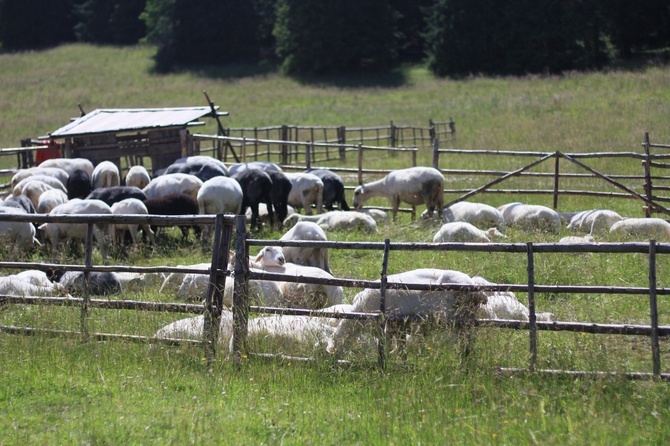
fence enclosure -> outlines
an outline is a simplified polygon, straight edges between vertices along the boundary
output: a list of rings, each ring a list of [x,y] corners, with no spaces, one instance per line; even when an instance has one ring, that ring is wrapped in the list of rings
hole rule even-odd
[[[474,320],[474,325],[529,330],[529,365],[523,371],[574,374],[613,373],[605,371],[542,370],[537,368],[537,337],[542,330],[644,336],[650,338],[652,373],[636,372],[622,373],[627,377],[635,379],[650,378],[670,380],[670,374],[661,372],[659,338],[670,335],[670,326],[658,326],[657,295],[670,295],[670,288],[656,288],[656,254],[670,254],[670,245],[655,243],[611,243],[572,245],[549,243],[504,244],[442,243],[393,243],[388,239],[384,242],[323,242],[260,240],[248,239],[245,217],[228,215],[187,217],[145,216],[74,216],[6,215],[0,215],[0,220],[45,222],[50,221],[87,223],[89,227],[84,265],[61,265],[25,262],[0,262],[0,268],[38,269],[46,271],[55,268],[84,272],[87,282],[91,271],[141,272],[181,272],[210,275],[204,305],[167,302],[141,302],[106,299],[91,299],[87,292],[80,298],[0,295],[0,304],[59,305],[78,305],[81,309],[81,331],[48,330],[30,327],[0,326],[0,331],[13,334],[53,336],[71,336],[102,340],[121,339],[134,342],[182,342],[174,340],[161,341],[148,337],[121,334],[89,333],[87,321],[91,308],[151,311],[169,311],[205,315],[205,328],[201,342],[209,359],[215,357],[220,316],[223,310],[222,296],[226,278],[233,274],[227,268],[228,251],[235,231],[236,262],[234,270],[233,321],[233,345],[234,359],[246,353],[246,336],[249,313],[256,312],[377,320],[379,328],[379,363],[383,368],[389,358],[384,323],[394,323],[392,315],[386,313],[382,297],[380,311],[369,313],[316,313],[310,310],[260,307],[249,305],[248,280],[259,279],[314,283],[361,288],[379,288],[383,296],[386,290],[397,288],[417,290],[478,290],[523,292],[528,294],[529,321],[491,320]],[[206,270],[172,267],[95,266],[92,262],[92,227],[94,223],[144,223],[170,225],[197,224],[215,224],[211,266]],[[528,277],[527,284],[500,284],[485,286],[454,284],[433,285],[391,283],[385,278],[390,251],[428,251],[495,252],[517,253],[526,256]],[[334,278],[321,279],[252,272],[243,260],[247,258],[249,246],[318,246],[333,249],[359,249],[380,251],[382,255],[380,281]],[[649,255],[648,287],[542,285],[534,281],[534,253],[640,253]],[[573,322],[538,322],[535,315],[535,297],[536,293],[592,293],[638,295],[649,295],[650,325],[608,324]],[[520,369],[500,368],[507,372],[514,372]]]

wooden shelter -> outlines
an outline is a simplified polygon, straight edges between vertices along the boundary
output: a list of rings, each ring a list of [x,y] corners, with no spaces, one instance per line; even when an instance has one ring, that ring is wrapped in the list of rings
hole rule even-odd
[[[95,164],[105,160],[111,161],[121,168],[121,159],[126,158],[126,165],[144,165],[154,171],[167,167],[179,157],[195,155],[199,153],[199,144],[193,144],[188,127],[204,125],[199,119],[206,116],[215,117],[228,115],[226,112],[217,112],[218,107],[212,105],[199,107],[120,109],[98,109],[74,119],[67,125],[41,138],[50,141],[61,141],[62,156],[69,158],[79,157],[89,159]],[[145,161],[145,156],[151,159],[150,167]]]

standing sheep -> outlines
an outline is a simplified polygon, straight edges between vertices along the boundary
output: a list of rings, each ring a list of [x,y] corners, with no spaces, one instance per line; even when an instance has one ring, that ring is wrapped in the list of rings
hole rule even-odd
[[[284,258],[288,262],[303,265],[318,267],[329,273],[330,273],[328,248],[315,247],[283,247]],[[280,241],[295,240],[320,241],[327,241],[327,237],[323,229],[315,223],[311,222],[298,222],[280,238]]]
[[[138,165],[131,166],[125,178],[125,186],[133,186],[142,189],[150,183],[151,179],[147,170],[144,166]]]
[[[148,210],[144,203],[138,199],[134,198],[128,198],[115,203],[111,207],[113,214],[118,215],[148,215]],[[154,233],[148,224],[144,223],[145,224],[115,224],[113,233],[112,242],[115,245],[118,241],[118,233],[121,232],[129,231],[130,233],[133,244],[137,245],[139,240],[138,235],[138,227],[141,227],[145,235],[149,237],[151,245],[155,245],[155,240]],[[124,239],[121,236],[121,241]]]
[[[360,209],[364,202],[374,197],[385,197],[391,200],[393,221],[397,219],[397,213],[401,202],[416,205],[425,204],[430,218],[436,209],[440,211],[443,204],[444,177],[437,169],[426,167],[412,167],[391,172],[385,178],[358,186],[354,192],[354,209]]]
[[[197,195],[197,201],[200,215],[232,213],[238,215],[240,214],[243,200],[243,193],[240,184],[234,179],[222,176],[216,176],[204,182]],[[203,241],[208,240],[212,229],[212,225],[204,225],[202,229],[203,237]]]
[[[185,194],[189,195],[195,200],[197,200],[197,193],[203,183],[200,179],[193,175],[182,173],[174,173],[170,174],[165,174],[155,178],[142,190],[146,195],[150,199],[173,194]]]
[[[350,209],[346,201],[344,182],[340,176],[328,169],[323,168],[306,170],[306,172],[314,175],[320,178],[324,184],[323,195],[323,206],[329,211],[334,211],[333,203],[338,203],[340,211],[349,211]]]
[[[315,205],[317,213],[322,213],[323,209],[323,192],[324,184],[318,176],[307,173],[287,173],[286,176],[290,181],[292,186],[288,198],[288,203],[295,208],[303,208],[306,215],[312,215],[312,205]]]
[[[92,190],[103,188],[118,186],[120,185],[120,173],[117,165],[110,161],[102,161],[95,167],[91,176]]]
[[[267,206],[268,214],[270,225],[274,225],[274,214],[272,196],[273,183],[271,178],[266,172],[259,169],[244,169],[237,173],[231,174],[231,177],[238,181],[243,192],[242,211],[246,213],[246,208],[251,208],[252,217],[251,218],[251,228],[260,228],[261,225],[259,215],[259,203],[264,202]]]

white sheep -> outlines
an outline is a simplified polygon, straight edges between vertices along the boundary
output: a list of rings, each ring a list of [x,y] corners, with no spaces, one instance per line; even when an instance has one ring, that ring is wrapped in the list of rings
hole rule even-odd
[[[605,210],[600,209],[596,210],[590,210],[579,212],[572,217],[567,225],[567,229],[573,230],[577,230],[590,233],[591,235],[602,232],[608,232],[613,224],[623,219],[623,217],[616,212],[611,210]]]
[[[38,204],[36,208],[36,212],[42,214],[47,214],[55,207],[68,201],[68,198],[66,193],[58,189],[53,189],[42,192],[39,197]]]
[[[613,224],[609,231],[610,235],[622,237],[633,237],[639,239],[648,240],[652,239],[662,241],[670,239],[670,223],[660,218],[625,218]]]
[[[565,244],[578,244],[591,243],[595,243],[595,240],[592,235],[588,234],[584,236],[567,236],[560,239],[558,243]]]
[[[487,302],[480,305],[477,316],[486,319],[501,319],[529,321],[529,309],[518,300],[513,292],[509,291],[492,291],[488,290],[483,292],[487,298]],[[536,320],[541,321],[553,321],[554,317],[552,313],[546,312],[536,313]],[[472,279],[475,284],[484,286],[495,284],[479,276],[473,276]]]
[[[267,207],[266,203],[259,202],[258,205],[258,216],[261,221],[269,224],[269,216]],[[246,220],[247,224],[251,224],[252,212],[251,208],[247,208],[245,215]],[[296,213],[295,209],[291,206],[287,204],[287,217]]]
[[[326,231],[353,231],[358,230],[366,232],[377,232],[377,223],[375,219],[365,213],[354,211],[331,211],[323,214],[311,215],[292,214],[284,220],[284,225],[289,227],[299,222],[313,222]]]
[[[297,282],[287,282],[279,281],[279,286],[283,294],[287,307],[296,308],[316,309],[343,303],[344,294],[341,286],[326,285]],[[319,268],[286,262],[282,248],[274,246],[267,246],[262,249],[256,257],[254,261],[250,262],[250,266],[271,273],[284,274],[297,277],[308,277],[328,279],[334,279],[332,275]]]
[[[472,224],[463,221],[444,223],[433,237],[433,242],[461,242],[484,243],[488,243],[494,238],[504,238],[507,237],[494,227],[490,228],[485,231],[478,228]]]
[[[324,185],[322,180],[314,174],[306,173],[285,173],[286,177],[290,180],[292,186],[288,198],[288,204],[296,208],[303,208],[306,215],[312,215],[312,205],[315,205],[317,214],[323,213],[323,191]]]
[[[456,222],[467,222],[475,226],[480,229],[495,228],[504,229],[505,223],[502,213],[494,207],[483,203],[476,203],[461,201],[454,204],[442,210],[443,223]]]
[[[283,170],[277,165],[273,163],[264,161],[254,161],[246,163],[239,163],[231,164],[227,166],[229,176],[232,177],[250,169],[258,169],[268,171],[283,172]]]
[[[497,209],[502,213],[506,226],[514,226],[528,230],[537,231],[558,232],[562,225],[561,217],[556,211],[548,207],[540,205],[530,205],[517,202],[513,202],[501,206]]]
[[[56,188],[44,182],[38,180],[34,180],[26,183],[17,185],[14,191],[21,191],[16,195],[24,195],[30,200],[35,209],[39,206],[39,199],[41,195],[45,192],[49,190],[61,190],[58,188]]]
[[[67,192],[65,184],[61,182],[61,180],[56,177],[47,175],[39,174],[35,174],[27,177],[18,182],[13,188],[12,193],[15,196],[21,195],[24,187],[28,184],[35,181],[39,181],[48,185],[53,188]]]
[[[94,165],[90,160],[83,158],[54,158],[43,161],[38,167],[44,168],[48,167],[59,168],[65,171],[71,176],[74,172],[74,171],[80,169],[86,171],[91,178],[94,170]]]
[[[111,243],[115,244],[119,242],[118,233],[124,233],[129,230],[133,244],[137,245],[139,241],[138,230],[141,227],[145,235],[149,237],[151,246],[155,245],[155,235],[149,224],[145,223],[141,224],[136,224],[120,223],[114,225],[114,229]],[[134,198],[129,198],[113,203],[111,207],[112,213],[116,215],[148,215],[148,211],[145,205],[141,200]],[[123,240],[123,236],[121,236],[121,243]]]
[[[120,174],[118,166],[114,163],[110,161],[102,161],[97,165],[96,165],[91,176],[92,189],[104,188],[118,186],[120,185]]]
[[[40,245],[36,238],[36,232],[35,227],[31,222],[26,222],[0,221],[0,234],[8,240],[16,244],[17,247],[22,250],[27,250],[36,245]],[[27,215],[27,213],[21,209],[12,207],[0,206],[0,215],[5,214],[18,214]]]
[[[45,282],[41,279],[36,281],[34,274],[26,275],[19,274],[0,277],[0,295],[23,296],[68,296],[62,287],[49,281]]]
[[[142,190],[149,199],[180,193],[189,195],[195,200],[197,200],[197,193],[204,183],[200,179],[193,175],[181,173],[175,173],[171,174],[165,174],[155,178]]]
[[[125,180],[125,186],[133,186],[142,189],[150,183],[151,179],[149,174],[147,170],[144,166],[136,165],[131,167],[126,175]]]
[[[389,222],[389,218],[388,214],[384,211],[380,209],[370,208],[361,208],[354,211],[357,212],[362,213],[371,217],[374,219],[378,226],[383,224],[387,224]]]
[[[152,289],[159,289],[165,278],[165,274],[161,272],[117,272],[116,275],[121,285],[122,290],[125,292],[140,292]]]
[[[443,204],[444,177],[437,169],[426,167],[412,167],[405,169],[400,169],[392,172],[382,179],[364,184],[355,188],[353,205],[355,209],[360,209],[365,201],[374,197],[387,197],[391,202],[394,222],[401,202],[416,205],[425,204],[429,217],[432,217],[433,211],[441,209]]]
[[[474,290],[426,291],[399,289],[386,289],[386,315],[394,318],[411,317],[426,318],[444,322],[453,317],[472,318],[480,305],[486,303],[486,296],[483,292]],[[468,275],[458,271],[433,269],[418,269],[387,276],[388,283],[451,284],[475,285],[474,281]],[[354,339],[361,333],[365,324],[355,320],[341,319],[326,351],[334,353],[344,348],[350,348]],[[366,289],[356,295],[353,304],[352,311],[369,313],[379,311],[381,298],[380,289]]]
[[[179,298],[186,300],[200,300],[204,297],[209,281],[209,274],[204,274],[177,272],[167,274],[159,290],[159,294],[176,293]],[[178,265],[178,267],[183,268],[207,270],[211,267],[211,263],[201,263],[190,265]]]
[[[216,176],[204,182],[197,193],[197,201],[200,214],[210,214],[214,215],[228,213],[240,214],[243,198],[243,192],[239,183],[232,178],[220,176]],[[210,233],[213,229],[211,225],[203,225],[203,238],[207,240]]]
[[[330,273],[328,248],[320,247],[282,247],[285,261],[297,264],[318,267]],[[281,237],[279,241],[327,241],[327,237],[323,229],[315,223],[311,222],[298,222]]]
[[[54,177],[58,179],[62,184],[67,185],[69,174],[64,170],[59,168],[51,167],[52,168],[44,167],[33,167],[25,169],[21,169],[12,177],[11,182],[11,187],[12,189],[22,180],[31,176],[36,175],[41,175]]]
[[[44,223],[38,227],[51,241],[54,248],[58,249],[63,238],[78,240],[85,240],[86,238],[88,224],[84,223],[60,223],[52,222],[50,223]],[[99,214],[112,215],[112,210],[107,204],[100,200],[92,199],[75,199],[57,206],[47,215],[74,215]],[[103,224],[93,224],[93,234],[99,246],[103,258],[106,258],[106,238],[110,238],[111,225]]]

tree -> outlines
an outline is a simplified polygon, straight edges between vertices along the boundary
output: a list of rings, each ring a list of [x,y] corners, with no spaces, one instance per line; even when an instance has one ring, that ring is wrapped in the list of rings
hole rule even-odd
[[[78,0],[0,0],[0,42],[3,49],[18,50],[47,47],[74,40],[73,26],[74,22],[72,11],[74,5],[78,4]]]

